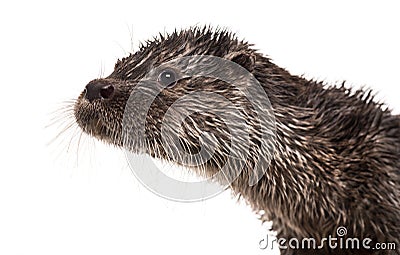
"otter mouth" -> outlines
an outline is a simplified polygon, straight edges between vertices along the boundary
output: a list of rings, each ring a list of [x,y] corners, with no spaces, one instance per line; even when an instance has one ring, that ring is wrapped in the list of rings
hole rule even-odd
[[[104,136],[104,134],[109,132],[110,130],[102,119],[98,114],[95,114],[86,124],[86,132],[90,132],[90,134],[98,136]]]
[[[91,103],[82,98],[79,98],[75,106],[75,117],[76,121],[81,129],[86,133],[99,139],[110,143],[114,143],[116,141],[111,141],[111,137],[116,137],[117,130],[115,130],[115,127],[111,127],[109,122],[107,122],[102,115],[100,110],[105,107],[98,104],[98,102],[93,102]]]

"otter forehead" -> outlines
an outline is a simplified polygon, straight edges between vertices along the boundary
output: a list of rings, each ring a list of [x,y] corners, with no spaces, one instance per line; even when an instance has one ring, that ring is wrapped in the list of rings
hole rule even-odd
[[[209,28],[205,27],[203,28],[194,28],[186,30],[178,31],[165,35],[160,34],[159,37],[141,44],[138,51],[124,58],[118,60],[116,64],[113,73],[108,77],[123,80],[136,80],[141,78],[151,69],[162,64],[178,57],[198,55],[210,55],[223,58],[232,54],[242,52],[248,52],[249,55],[255,53],[247,42],[239,41],[234,34],[225,30],[218,30],[214,31]]]

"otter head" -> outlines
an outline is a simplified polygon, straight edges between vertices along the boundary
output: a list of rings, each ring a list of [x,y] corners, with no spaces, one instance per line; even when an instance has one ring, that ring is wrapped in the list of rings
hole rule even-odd
[[[238,176],[243,169],[252,169],[256,167],[255,158],[261,158],[266,161],[270,160],[270,152],[274,145],[271,139],[264,139],[266,135],[273,138],[273,118],[265,92],[254,76],[257,59],[261,57],[244,42],[237,40],[230,32],[196,28],[173,33],[142,45],[138,51],[118,61],[112,74],[105,78],[94,80],[88,83],[76,102],[74,112],[77,123],[83,131],[98,139],[123,148],[135,153],[143,153],[201,170],[204,175],[213,175],[225,166],[227,170],[224,174],[231,181]],[[260,178],[261,173],[253,174],[256,179]]]

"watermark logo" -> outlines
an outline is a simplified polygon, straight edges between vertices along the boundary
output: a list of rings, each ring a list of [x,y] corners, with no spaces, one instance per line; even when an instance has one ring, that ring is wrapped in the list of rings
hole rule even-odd
[[[131,93],[125,108],[123,119],[123,138],[126,157],[133,172],[139,181],[151,191],[160,196],[171,200],[185,202],[200,201],[217,195],[226,189],[245,169],[248,177],[248,185],[255,185],[264,174],[271,160],[275,146],[275,120],[271,105],[264,89],[253,75],[240,65],[228,60],[213,56],[197,55],[186,57],[176,58],[153,69],[137,84]],[[188,182],[176,179],[166,175],[146,154],[165,159],[190,168],[200,168],[207,171],[208,163],[213,158],[223,157],[224,161],[214,161],[214,167],[218,171],[203,181]],[[176,86],[176,93],[183,91],[179,81],[184,81],[189,88],[185,89],[183,94],[165,109],[160,109],[166,104],[159,95],[169,89],[172,94]],[[207,128],[209,124],[206,120],[201,123],[206,126],[205,130],[200,130],[193,119],[194,114],[206,114],[215,122],[214,127],[221,135],[216,135]],[[201,146],[199,150],[189,153],[187,148],[190,135],[196,136]],[[154,103],[161,105],[159,111],[164,113],[162,119],[155,120],[156,108],[151,114],[151,108]],[[202,89],[199,79],[208,84],[214,82],[219,86],[214,89]],[[257,154],[250,150],[257,138]],[[153,121],[152,127],[148,125],[148,121]],[[240,104],[243,99],[247,100],[245,104]],[[193,83],[200,87],[193,89]],[[229,141],[222,141],[224,136]],[[175,85],[174,79],[179,80]],[[223,131],[222,126],[227,127]]]
[[[338,236],[341,237],[347,235],[347,229],[345,227],[341,226],[337,228],[337,232],[336,230]]]
[[[258,244],[260,249],[264,250],[268,248],[273,249],[277,247],[280,249],[294,249],[292,250],[301,249],[327,249],[331,250],[340,249],[347,249],[356,250],[363,249],[370,250],[368,249],[377,250],[396,250],[397,246],[396,243],[391,242],[383,243],[374,243],[372,239],[368,238],[361,239],[354,237],[346,237],[347,233],[347,228],[343,226],[339,226],[336,231],[337,237],[330,235],[327,237],[323,237],[319,242],[314,238],[300,238],[302,239],[293,238],[289,239],[272,237],[268,235],[264,238],[260,240]]]

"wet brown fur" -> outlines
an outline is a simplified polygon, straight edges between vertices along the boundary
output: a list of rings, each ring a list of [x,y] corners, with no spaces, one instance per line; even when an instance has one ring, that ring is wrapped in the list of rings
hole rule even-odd
[[[400,254],[400,117],[394,115],[382,104],[375,101],[370,90],[354,90],[341,86],[327,86],[322,83],[293,75],[274,64],[267,58],[227,31],[204,28],[192,28],[148,41],[136,52],[116,63],[114,72],[108,77],[94,81],[112,84],[117,89],[111,99],[89,102],[84,99],[84,92],[78,99],[75,106],[76,121],[84,131],[101,140],[117,146],[123,146],[121,135],[123,111],[130,92],[135,85],[150,69],[176,57],[196,55],[211,55],[234,61],[249,70],[262,85],[273,107],[276,121],[276,146],[272,161],[261,180],[254,186],[248,186],[246,170],[232,184],[232,191],[246,200],[256,212],[262,212],[262,221],[272,220],[278,237],[291,238],[313,237],[318,240],[329,235],[336,236],[336,230],[340,225],[347,228],[349,237],[370,238],[375,242],[394,242],[398,246],[396,251],[350,250],[328,250],[304,251],[282,250],[283,254]],[[229,99],[236,93],[227,85],[215,80],[192,78],[177,82],[175,86],[164,91],[155,101],[147,117],[150,128],[146,132],[152,137],[149,148],[157,148],[158,152],[150,149],[146,151],[138,148],[131,148],[139,153],[144,151],[156,157],[163,157],[158,124],[170,104],[190,91],[200,90],[217,92]],[[207,121],[206,117],[198,115],[192,125],[202,125],[201,129],[210,130],[218,138],[217,121]],[[224,159],[216,157],[204,167],[207,174],[216,172]],[[199,134],[187,134],[182,138],[195,148],[197,143],[194,138]],[[252,147],[257,152],[257,140]],[[224,142],[225,138],[220,137],[220,142]],[[249,168],[255,162],[249,162]]]

